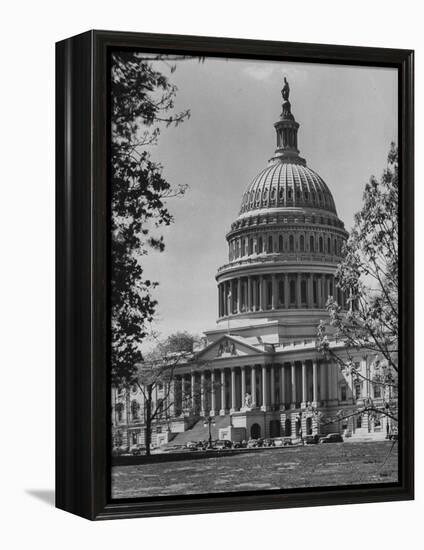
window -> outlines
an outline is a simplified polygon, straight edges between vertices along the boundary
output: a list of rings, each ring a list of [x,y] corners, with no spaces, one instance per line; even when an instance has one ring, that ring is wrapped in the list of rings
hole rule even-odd
[[[310,239],[310,251],[313,252],[314,252],[314,238],[311,234]]]
[[[283,238],[280,234],[279,239],[278,243],[279,242],[278,246],[279,248],[279,252],[283,252]]]
[[[346,385],[342,385],[340,388],[341,392],[341,401],[346,401],[347,399],[347,390]]]
[[[304,237],[302,234],[300,237],[300,251],[303,252],[305,247],[304,244]]]
[[[332,239],[328,238],[327,243],[327,251],[330,255],[331,253],[331,240]]]
[[[253,240],[252,237],[249,241],[249,255],[253,254]]]
[[[273,252],[273,241],[272,236],[269,236],[268,241],[268,252],[271,253]]]
[[[319,250],[322,254],[323,250],[323,239],[320,235],[319,240]]]
[[[131,437],[133,446],[134,445],[138,444],[137,443],[137,432],[132,432]]]
[[[278,288],[279,294],[279,303],[282,304],[284,303],[284,283],[281,279],[279,282]]]
[[[355,383],[355,399],[360,399],[361,397],[361,384],[357,383],[356,385]]]
[[[134,399],[131,403],[131,409],[132,419],[135,420],[139,419],[139,411],[140,407],[139,403],[135,400]]]
[[[381,398],[381,388],[380,384],[373,384],[373,392],[374,398]]]
[[[301,280],[301,300],[302,304],[306,304],[307,300],[307,293],[306,286],[306,282],[305,280]]]
[[[260,237],[258,241],[258,251],[256,252],[261,253],[262,251],[263,245],[262,241],[262,237]]]
[[[296,302],[296,291],[295,282],[296,281],[292,280],[290,282],[290,302],[293,306]]]
[[[294,237],[295,236],[291,235],[289,237],[289,250],[290,252],[294,252]]]

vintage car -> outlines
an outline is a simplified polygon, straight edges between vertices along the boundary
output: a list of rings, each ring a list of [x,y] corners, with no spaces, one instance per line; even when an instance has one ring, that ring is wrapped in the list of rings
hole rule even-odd
[[[217,440],[214,445],[214,448],[217,450],[221,450],[230,449],[234,446],[233,445],[232,441],[228,440]]]
[[[319,444],[330,443],[334,443],[343,442],[343,437],[338,433],[331,433],[319,438]]]

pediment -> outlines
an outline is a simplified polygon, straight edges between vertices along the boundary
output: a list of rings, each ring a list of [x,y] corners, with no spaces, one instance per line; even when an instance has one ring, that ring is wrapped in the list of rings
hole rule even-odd
[[[208,346],[197,355],[197,358],[204,360],[220,359],[256,355],[261,355],[263,354],[262,350],[258,349],[251,345],[243,342],[239,339],[229,335],[225,335],[215,342],[214,342]]]

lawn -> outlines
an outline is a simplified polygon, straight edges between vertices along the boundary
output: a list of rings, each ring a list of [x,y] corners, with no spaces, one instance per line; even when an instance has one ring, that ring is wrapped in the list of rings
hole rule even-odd
[[[397,445],[387,441],[360,443],[342,443],[268,449],[226,456],[216,456],[195,460],[191,459],[139,465],[117,466],[112,467],[112,498],[126,498],[238,491],[248,491],[308,487],[397,482]]]

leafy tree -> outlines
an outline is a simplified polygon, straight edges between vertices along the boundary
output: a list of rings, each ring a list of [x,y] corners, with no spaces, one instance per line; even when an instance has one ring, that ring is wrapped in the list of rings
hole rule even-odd
[[[154,422],[163,416],[167,416],[168,411],[174,405],[174,396],[172,392],[172,383],[174,379],[174,372],[177,365],[191,360],[193,356],[193,349],[196,338],[186,332],[179,332],[169,336],[165,341],[159,341],[151,351],[145,354],[144,360],[136,365],[133,377],[143,396],[144,405],[143,414],[145,437],[146,455],[150,456],[150,446],[152,438],[152,427]],[[158,389],[162,397],[158,400],[153,399]]]
[[[383,407],[378,407],[371,401],[365,404],[363,411],[384,415],[397,420],[398,347],[398,300],[399,290],[398,267],[398,211],[399,197],[398,174],[398,150],[392,142],[388,156],[388,163],[379,182],[375,177],[371,177],[365,188],[362,209],[355,215],[354,226],[344,247],[343,258],[336,272],[336,284],[347,295],[347,311],[331,298],[327,301],[328,321],[320,321],[317,344],[324,355],[335,360],[345,372],[357,379],[364,379],[381,386],[384,403]],[[366,351],[374,357],[372,378],[368,378],[355,367],[354,352]]]
[[[172,224],[173,218],[166,204],[168,198],[182,195],[185,191],[185,186],[172,186],[162,175],[162,166],[152,160],[149,148],[157,143],[160,134],[161,126],[178,125],[190,115],[189,111],[174,113],[174,100],[177,90],[165,73],[173,73],[176,67],[169,64],[170,56],[144,56],[139,53],[121,51],[113,53],[111,69],[111,295],[112,383],[128,385],[136,372],[136,363],[142,361],[141,344],[146,335],[148,323],[153,319],[157,302],[152,296],[152,291],[158,283],[145,278],[140,260],[151,249],[164,251],[163,237],[155,235],[155,229]],[[161,62],[164,69],[161,73],[157,68]]]

